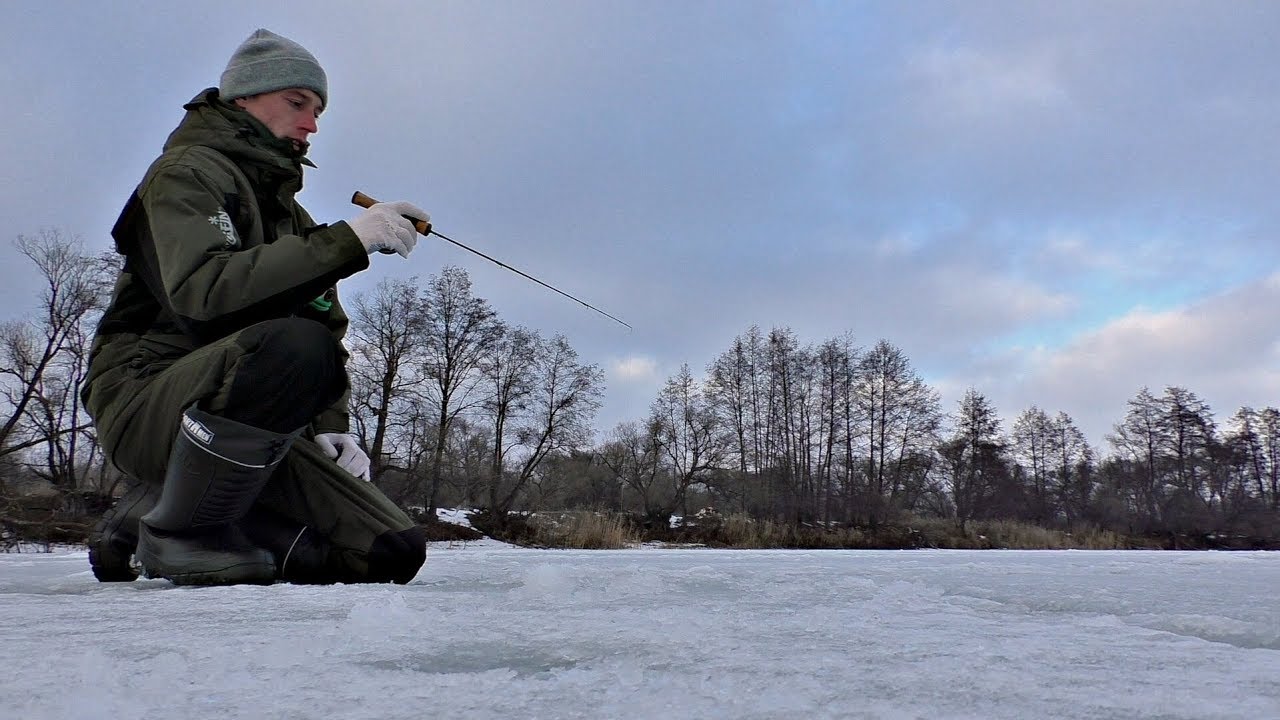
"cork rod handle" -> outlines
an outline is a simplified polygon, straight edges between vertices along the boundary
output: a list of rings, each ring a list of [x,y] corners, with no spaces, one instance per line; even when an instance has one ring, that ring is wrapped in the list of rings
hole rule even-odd
[[[367,195],[360,191],[355,191],[352,197],[351,202],[356,205],[366,209],[379,202],[379,201]],[[417,232],[425,236],[431,233],[431,224],[425,220],[404,216],[413,223]]]

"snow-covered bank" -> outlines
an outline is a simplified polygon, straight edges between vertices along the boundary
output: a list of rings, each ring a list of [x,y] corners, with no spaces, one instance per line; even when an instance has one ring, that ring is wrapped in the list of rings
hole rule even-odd
[[[177,589],[160,580],[105,586],[92,580],[83,551],[0,557],[0,715],[30,720],[49,718],[210,717],[223,718],[676,718],[1280,718],[1280,553],[909,551],[905,552],[642,550],[620,551],[537,551],[483,541],[432,551],[420,576],[409,586]]]

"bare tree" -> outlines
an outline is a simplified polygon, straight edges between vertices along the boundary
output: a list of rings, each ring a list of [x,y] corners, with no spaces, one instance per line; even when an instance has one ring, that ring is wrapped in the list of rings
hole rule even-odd
[[[1130,463],[1129,471],[1122,474],[1140,520],[1146,530],[1183,531],[1203,525],[1207,518],[1215,489],[1209,478],[1219,472],[1220,457],[1215,424],[1208,406],[1193,393],[1183,388],[1171,386],[1157,399],[1144,387],[1129,403],[1129,410],[1125,419],[1108,438],[1121,457]]]
[[[812,365],[806,352],[800,347],[795,333],[789,328],[775,328],[769,333],[767,341],[767,423],[765,427],[766,451],[766,476],[769,481],[769,500],[772,511],[796,524],[800,517],[799,499],[806,474],[808,433],[807,417]]]
[[[1055,494],[1053,484],[1053,463],[1062,453],[1058,446],[1059,435],[1053,422],[1045,411],[1034,405],[1020,413],[1011,430],[1013,456],[1028,475],[1030,483],[1032,505],[1029,515],[1035,521],[1043,525],[1048,523],[1056,511],[1052,507],[1052,500]]]
[[[1107,439],[1121,459],[1129,462],[1131,470],[1125,474],[1127,481],[1126,494],[1132,504],[1131,510],[1147,522],[1155,522],[1159,517],[1159,509],[1163,495],[1161,484],[1160,463],[1163,452],[1163,422],[1160,404],[1147,388],[1143,387],[1129,402],[1125,419],[1114,427],[1114,432],[1108,435]]]
[[[676,505],[671,483],[665,481],[661,464],[661,431],[652,417],[647,423],[624,422],[617,425],[600,451],[600,460],[617,478],[621,488],[631,488],[639,500],[639,504],[646,519],[670,515]],[[619,504],[625,509],[626,503],[620,497]]]
[[[1272,511],[1280,511],[1280,410],[1274,407],[1268,407],[1259,412],[1258,423],[1261,439],[1261,451],[1265,459],[1265,480],[1261,484],[1267,490],[1261,494],[1268,499],[1268,505]]]
[[[1066,517],[1067,527],[1071,528],[1075,520],[1083,516],[1088,512],[1094,493],[1094,454],[1083,433],[1067,413],[1059,411],[1052,421],[1054,439],[1049,446],[1057,453],[1052,461],[1054,479],[1060,504]]]
[[[941,453],[951,468],[952,496],[960,528],[983,512],[1004,483],[1007,468],[1004,461],[1005,447],[1001,438],[999,418],[989,400],[977,390],[970,388],[960,402],[952,438],[943,444]]]
[[[817,499],[818,509],[825,524],[831,521],[837,497],[849,498],[853,492],[854,463],[850,459],[852,420],[856,405],[853,395],[859,352],[855,345],[851,334],[847,333],[837,338],[826,341],[813,353],[817,364],[819,419],[818,432],[819,444]],[[848,503],[841,503],[846,510]]]
[[[732,450],[737,474],[732,478],[737,487],[720,489],[721,493],[728,496],[736,495],[743,512],[749,511],[752,492],[752,479],[758,476],[764,462],[763,458],[766,417],[763,409],[765,352],[763,336],[758,326],[752,326],[747,332],[735,338],[729,350],[715,359],[709,367],[705,393],[718,417],[719,427],[730,440],[725,444]]]
[[[348,367],[352,387],[351,402],[356,429],[372,460],[372,474],[376,481],[396,445],[395,439],[405,440],[408,434],[406,404],[417,404],[425,380],[422,362],[427,323],[424,300],[419,296],[416,280],[383,279],[370,295],[359,294],[353,299],[350,325],[346,338],[351,357]]]
[[[482,403],[490,421],[492,442],[487,481],[491,495],[496,494],[503,483],[509,453],[520,446],[507,443],[520,417],[528,409],[535,387],[537,362],[543,339],[534,332],[522,327],[512,329],[499,325],[494,345],[489,355],[481,362],[481,371],[488,386],[487,399]]]
[[[44,443],[45,449],[42,474],[59,486],[72,488],[77,485],[80,435],[90,427],[79,403],[79,392],[87,367],[89,325],[105,305],[115,259],[83,255],[79,238],[68,238],[56,230],[43,230],[35,236],[19,236],[14,245],[34,265],[43,282],[38,313],[28,320],[6,322],[0,329],[0,380],[6,408],[0,418],[0,457]]]
[[[876,509],[880,499],[911,510],[927,490],[925,481],[942,416],[938,394],[917,375],[903,351],[881,339],[859,362],[853,388],[855,402],[846,418],[849,442],[846,452],[850,464],[859,453],[865,458],[868,494],[874,502],[863,510],[873,525],[880,519]],[[866,438],[861,450],[854,445],[856,436]],[[860,423],[867,429],[863,432],[854,431]]]
[[[716,431],[716,416],[712,406],[685,364],[675,376],[669,378],[653,404],[651,411],[651,425],[657,429],[662,459],[672,483],[671,506],[651,508],[656,514],[646,519],[653,523],[668,522],[671,512],[684,505],[690,487],[696,483],[703,482],[711,471],[720,467],[726,457],[725,437]],[[667,517],[659,517],[663,512]]]
[[[468,274],[459,267],[447,267],[430,279],[423,297],[427,311],[424,326],[425,347],[422,369],[431,390],[427,397],[435,409],[434,424],[435,436],[427,469],[427,494],[424,505],[430,517],[434,517],[438,496],[444,476],[446,443],[451,425],[458,416],[476,407],[484,400],[483,377],[479,370],[484,359],[491,351],[498,327],[495,314],[486,301],[473,295]]]
[[[43,438],[32,439],[30,427],[25,434],[20,434],[25,429],[21,424],[27,415],[27,408],[37,396],[42,379],[57,352],[56,346],[50,347],[48,342],[38,336],[30,321],[5,321],[0,327],[0,373],[4,380],[3,389],[5,403],[4,422],[0,427],[0,458],[42,442]]]
[[[1225,443],[1236,451],[1241,466],[1242,476],[1245,491],[1253,490],[1258,498],[1263,500],[1267,498],[1267,478],[1272,472],[1268,465],[1269,458],[1264,449],[1263,437],[1259,429],[1259,413],[1254,408],[1245,406],[1239,409],[1231,420],[1231,427],[1225,439]]]
[[[528,396],[527,409],[520,418],[514,433],[514,442],[519,448],[519,463],[509,474],[509,482],[502,482],[504,473],[491,477],[489,509],[495,520],[501,522],[534,474],[549,456],[579,449],[587,445],[591,435],[590,423],[599,407],[599,399],[603,392],[603,373],[598,366],[581,363],[576,352],[561,334],[536,344],[532,389]]]
[[[1163,440],[1171,466],[1171,481],[1190,499],[1208,499],[1205,484],[1211,448],[1216,439],[1216,426],[1209,406],[1194,393],[1182,387],[1171,386],[1166,388],[1161,400]]]

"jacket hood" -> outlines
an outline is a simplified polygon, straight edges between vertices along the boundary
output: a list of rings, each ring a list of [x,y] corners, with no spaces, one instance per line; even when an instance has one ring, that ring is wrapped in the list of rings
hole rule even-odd
[[[305,151],[297,151],[291,141],[275,137],[266,126],[246,111],[220,100],[218,88],[207,88],[183,106],[187,114],[165,142],[164,151],[183,146],[199,145],[217,150],[243,166],[256,166],[266,170],[301,178],[301,165],[314,166],[305,156]]]

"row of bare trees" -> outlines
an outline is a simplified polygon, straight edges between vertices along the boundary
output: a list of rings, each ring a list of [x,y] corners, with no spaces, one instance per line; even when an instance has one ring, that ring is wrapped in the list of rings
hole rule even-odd
[[[881,523],[896,508],[941,511],[936,482],[938,433],[943,420],[937,394],[914,372],[903,352],[884,341],[863,352],[847,335],[804,348],[790,329],[775,329],[767,334],[753,326],[710,364],[705,381],[697,382],[686,365],[668,381],[655,400],[647,421],[620,424],[600,449],[601,460],[639,497],[643,512],[655,523],[677,510],[686,511],[691,489],[711,497],[721,508],[793,522]]]
[[[1111,452],[1101,459],[1069,415],[1033,407],[1020,412],[1007,433],[992,403],[979,391],[970,388],[952,413],[944,413],[937,394],[919,377],[902,351],[883,340],[868,349],[857,348],[848,335],[803,348],[788,328],[763,331],[753,326],[709,365],[704,380],[697,381],[685,366],[665,383],[645,421],[621,423],[597,451],[598,459],[637,500],[632,504],[656,523],[677,511],[688,513],[691,493],[719,507],[791,523],[875,525],[914,514],[953,517],[961,526],[975,519],[1009,519],[1069,530],[1082,524],[1134,534],[1220,534],[1280,538],[1280,410],[1241,408],[1221,432],[1208,405],[1186,388],[1170,387],[1157,397],[1144,387],[1128,404],[1128,412],[1106,439]]]
[[[1280,535],[1280,410],[1241,408],[1221,430],[1207,404],[1184,387],[1139,391],[1107,440],[1110,452],[1101,458],[1067,414],[1032,407],[1019,414],[1007,432],[989,400],[972,388],[949,414],[901,350],[884,340],[859,348],[849,333],[817,344],[803,344],[789,328],[748,328],[697,377],[687,365],[666,380],[644,418],[621,423],[596,443],[591,432],[604,387],[600,368],[581,361],[565,338],[506,324],[473,290],[465,271],[450,267],[426,280],[384,280],[374,291],[351,298],[348,308],[353,430],[372,456],[376,481],[399,501],[431,512],[443,502],[483,507],[500,519],[513,509],[588,506],[640,513],[655,525],[705,505],[791,523],[878,525],[910,514],[952,517],[960,523],[996,517],[1070,528],[1082,523],[1130,532]],[[75,238],[44,230],[14,243],[43,281],[36,313],[0,324],[0,464],[0,492],[19,467],[63,490],[111,492],[110,475],[78,399],[93,327],[119,262],[115,255],[85,256]]]

